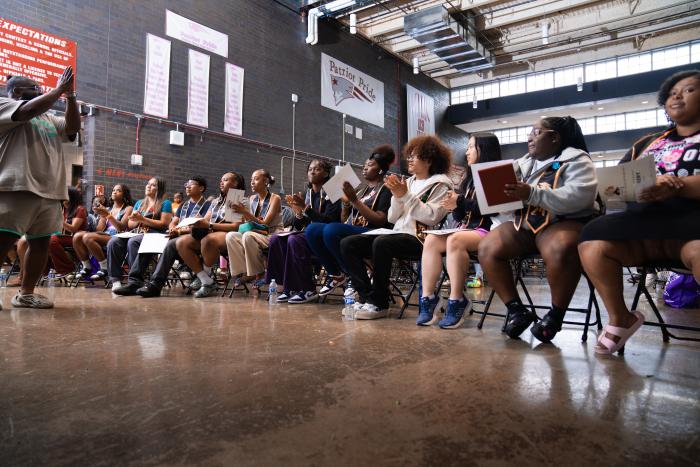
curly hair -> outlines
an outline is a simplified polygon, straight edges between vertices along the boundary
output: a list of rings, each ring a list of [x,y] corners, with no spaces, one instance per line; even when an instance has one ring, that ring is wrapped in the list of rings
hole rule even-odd
[[[368,160],[374,160],[378,164],[380,168],[383,172],[387,172],[395,159],[395,154],[393,148],[387,144],[372,149],[372,154],[368,158]]]
[[[430,175],[441,174],[446,174],[449,170],[451,166],[452,152],[440,139],[435,136],[417,136],[410,140],[403,148],[403,157],[408,158],[411,154],[415,154],[419,159],[430,163],[429,172]]]
[[[668,77],[662,84],[658,92],[657,99],[658,106],[665,107],[666,102],[670,96],[671,89],[680,81],[687,78],[693,77],[700,82],[700,70],[694,69],[696,70],[689,70],[678,72]]]

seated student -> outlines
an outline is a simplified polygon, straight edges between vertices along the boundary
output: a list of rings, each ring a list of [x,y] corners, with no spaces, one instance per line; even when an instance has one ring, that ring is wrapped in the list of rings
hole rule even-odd
[[[97,224],[99,220],[99,215],[95,211],[95,207],[105,205],[106,201],[104,195],[95,195],[92,199],[90,206],[90,211],[88,212],[87,223],[87,228],[83,231],[90,232],[96,232]]]
[[[472,173],[469,166],[473,164],[501,160],[501,151],[498,139],[493,133],[475,133],[469,139],[466,155],[467,165],[459,190],[460,194],[449,192],[442,201],[442,206],[452,211],[454,220],[458,222],[462,231],[446,235],[428,235],[424,244],[421,262],[422,272],[422,294],[419,305],[418,325],[430,326],[438,319],[434,311],[440,299],[435,292],[435,285],[442,271],[442,255],[445,254],[446,267],[450,280],[450,295],[445,316],[438,324],[441,328],[452,329],[460,327],[466,314],[471,308],[471,301],[462,294],[469,265],[469,252],[477,252],[480,241],[490,230],[492,223],[492,216],[482,216],[476,198]]]
[[[216,284],[210,276],[212,266],[218,259],[221,252],[225,251],[224,236],[227,232],[237,229],[241,223],[230,223],[225,221],[226,205],[226,198],[229,188],[244,189],[244,181],[241,176],[232,172],[227,172],[222,177],[219,185],[220,191],[219,196],[214,199],[203,218],[191,227],[191,232],[181,231],[180,235],[168,242],[148,283],[135,292],[145,298],[159,296],[167,281],[168,275],[175,261],[180,259],[192,269],[196,277],[190,285],[190,289],[196,290],[194,297],[199,298],[209,296],[216,292]],[[203,249],[206,241],[219,246],[213,255]],[[204,260],[204,267],[199,257],[200,249]],[[189,201],[182,205],[183,210]]]
[[[138,251],[143,238],[143,233],[165,233],[172,218],[172,209],[170,201],[164,198],[166,186],[162,179],[154,177],[149,180],[145,188],[145,197],[136,203],[131,214],[128,218],[128,228],[141,234],[127,239],[114,236],[110,239],[107,245],[108,269],[113,292],[121,288],[122,263],[128,252],[128,263],[131,270],[136,269],[139,275],[144,273],[151,255],[139,255]],[[134,275],[133,279],[134,283],[126,286],[125,292],[140,287],[138,282],[139,276]]]
[[[127,229],[127,220],[133,209],[131,196],[129,188],[123,184],[118,184],[113,187],[111,198],[112,207],[108,208],[101,204],[93,206],[93,211],[98,217],[94,232],[79,232],[73,235],[73,247],[76,254],[83,266],[76,276],[79,280],[89,275],[93,268],[88,257],[92,256],[100,263],[100,270],[90,277],[93,281],[107,278],[107,261],[104,251],[110,238],[114,235]]]
[[[294,232],[290,235],[273,235],[270,239],[268,251],[268,266],[265,278],[265,283],[269,283],[274,278],[279,285],[284,284],[283,293],[278,296],[278,301],[292,304],[305,303],[318,298],[313,276],[312,254],[303,231],[310,223],[327,223],[340,221],[341,201],[330,202],[321,186],[330,178],[332,167],[329,162],[321,160],[313,160],[309,165],[307,171],[308,187],[304,197],[299,193],[292,196],[287,195],[286,200],[295,213],[292,225]]]
[[[517,291],[509,261],[514,258],[539,252],[545,262],[548,282],[551,292],[551,310],[531,328],[531,332],[540,341],[548,343],[561,328],[565,312],[580,280],[581,270],[576,248],[579,234],[584,225],[600,211],[596,202],[597,182],[594,165],[589,155],[579,124],[573,117],[548,117],[536,122],[528,138],[529,153],[517,160],[519,183],[506,185],[505,192],[512,197],[523,201],[526,207],[515,212],[514,220],[502,224],[490,232],[479,244],[479,260],[491,285],[508,309],[509,317],[504,330],[510,338],[517,338],[536,319],[536,315],[522,304]]]
[[[672,123],[670,128],[663,132],[646,136],[635,143],[620,162],[624,163],[640,158],[653,158],[657,169],[656,184],[640,192],[640,202],[628,204],[625,211],[602,216],[587,224],[581,235],[579,250],[583,267],[603,300],[609,315],[609,322],[599,337],[595,352],[601,354],[612,354],[620,350],[645,320],[640,311],[629,311],[623,298],[622,267],[659,262],[672,262],[681,263],[691,270],[696,281],[700,282],[700,69],[675,73],[661,85],[658,96],[658,104],[663,106]]]
[[[173,211],[176,213],[183,201],[184,197],[182,192],[175,192],[173,196],[172,207]]]
[[[165,254],[160,254],[159,263],[165,261],[167,267],[166,272],[166,276],[176,257],[175,247],[176,237],[189,234],[192,230],[191,226],[179,228],[177,226],[183,219],[190,218],[203,217],[209,209],[210,204],[203,195],[207,188],[206,180],[201,177],[195,176],[189,179],[185,186],[188,199],[178,209],[168,226],[168,232],[171,238],[168,245],[172,244],[171,249],[173,253],[173,258],[171,264],[166,263],[171,259]],[[128,277],[128,283],[122,287],[112,290],[116,295],[135,295],[139,289],[143,288],[144,283],[143,278],[148,262],[140,260],[142,256],[149,257],[152,255],[139,255],[139,261],[130,265],[130,269]]]
[[[422,250],[422,231],[431,229],[447,215],[447,211],[439,202],[454,186],[446,174],[450,170],[451,152],[436,136],[419,136],[410,140],[404,148],[403,152],[408,164],[408,172],[413,175],[406,181],[394,174],[386,178],[385,185],[393,195],[388,213],[388,221],[394,224],[393,231],[400,233],[383,235],[354,235],[344,238],[340,243],[343,262],[348,270],[353,285],[359,295],[359,300],[355,305],[355,319],[375,319],[387,317],[389,302],[389,280],[393,258],[420,257]],[[371,257],[373,264],[373,277],[371,282],[363,259]]]
[[[313,223],[306,227],[306,237],[311,250],[325,268],[328,275],[326,282],[319,292],[320,296],[329,295],[335,288],[345,284],[347,270],[341,256],[340,247],[341,240],[347,236],[359,234],[375,228],[391,227],[387,220],[387,214],[391,201],[391,192],[383,183],[384,176],[388,171],[395,158],[395,153],[389,144],[373,149],[370,157],[366,160],[362,171],[366,184],[357,194],[352,186],[347,182],[343,188],[345,196],[341,215],[341,219],[346,219],[345,223],[336,222],[324,224],[320,223]]]
[[[269,187],[274,184],[275,180],[266,169],[259,169],[252,173],[251,186],[253,193],[249,199],[250,209],[243,204],[233,207],[235,211],[242,215],[243,228],[238,231],[231,231],[225,235],[225,242],[228,255],[229,266],[232,277],[238,277],[240,282],[246,282],[253,281],[253,286],[259,288],[264,284],[265,262],[263,251],[268,247],[270,235],[282,230],[281,201],[280,196],[269,191]]]
[[[68,189],[69,199],[63,202],[63,233],[59,235],[52,235],[49,244],[49,256],[55,270],[58,275],[64,275],[74,271],[75,267],[74,261],[64,248],[72,246],[72,236],[76,233],[87,229],[87,212],[83,204],[80,192],[75,188],[72,187]]]

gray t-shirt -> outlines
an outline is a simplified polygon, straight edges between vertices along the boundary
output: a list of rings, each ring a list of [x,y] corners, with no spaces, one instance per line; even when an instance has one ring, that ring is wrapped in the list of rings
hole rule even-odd
[[[13,121],[12,116],[25,102],[0,96],[0,191],[28,191],[47,199],[64,200],[68,198],[65,165],[61,142],[68,141],[65,131],[65,119],[45,113],[28,121]]]

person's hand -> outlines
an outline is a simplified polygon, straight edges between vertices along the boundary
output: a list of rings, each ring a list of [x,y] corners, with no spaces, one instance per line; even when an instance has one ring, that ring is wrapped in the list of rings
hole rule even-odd
[[[350,183],[346,181],[343,185],[342,189],[344,194],[347,201],[345,202],[349,203],[353,203],[358,200],[355,190]]]
[[[532,189],[530,185],[526,183],[522,182],[517,182],[514,184],[506,184],[504,187],[504,193],[509,196],[515,199],[523,200],[527,200],[529,197]]]
[[[192,227],[199,228],[208,228],[209,226],[209,222],[205,220],[207,219],[201,218],[196,223],[192,225]]]
[[[642,202],[661,202],[676,196],[680,190],[684,187],[683,181],[679,178],[672,174],[665,174],[657,177],[655,185],[640,191],[639,196],[639,200]]]
[[[457,207],[457,203],[458,195],[454,191],[450,191],[444,196],[440,202],[440,205],[447,210],[452,211]]]
[[[387,177],[385,184],[390,190],[393,196],[399,198],[404,196],[408,192],[408,188],[407,183],[402,176],[400,179],[396,174],[392,174]]]
[[[60,90],[61,94],[68,94],[74,91],[74,78],[72,66],[67,66],[64,70],[62,74],[59,78],[57,82],[56,89]]]
[[[138,211],[133,211],[129,218],[130,218],[130,220],[137,222],[141,222],[145,219],[143,215]]]
[[[109,216],[110,212],[107,208],[101,205],[94,207],[93,211],[101,217],[105,217],[105,218]]]
[[[232,209],[237,213],[243,215],[247,214],[251,215],[249,211],[246,207],[246,206],[241,203],[237,203],[232,205]]]

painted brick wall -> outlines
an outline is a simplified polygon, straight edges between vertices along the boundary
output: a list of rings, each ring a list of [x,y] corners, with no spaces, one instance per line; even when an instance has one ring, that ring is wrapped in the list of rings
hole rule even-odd
[[[300,95],[296,116],[296,146],[298,150],[340,158],[342,143],[342,115],[320,106],[320,59],[324,52],[382,81],[385,86],[385,129],[348,116],[347,123],[363,128],[363,140],[346,135],[346,159],[361,163],[374,145],[389,143],[396,148],[406,141],[406,108],[405,83],[411,84],[436,98],[437,132],[463,161],[467,135],[446,121],[445,112],[450,98],[447,90],[423,75],[413,76],[411,68],[362,40],[321,21],[319,45],[305,45],[306,24],[295,14],[273,2],[258,0],[198,0],[104,1],[96,0],[3,0],[0,14],[18,22],[76,41],[78,45],[77,88],[80,100],[134,112],[142,112],[146,33],[165,37],[165,8],[229,35],[229,61],[245,69],[243,137],[287,147],[292,145],[292,117],[291,92]],[[243,173],[247,181],[255,168],[265,167],[279,178],[282,153],[214,136],[187,134],[184,148],[168,145],[168,132],[173,128],[148,121],[143,125],[140,141],[144,167],[130,167],[129,159],[135,148],[135,119],[103,112],[86,120],[84,172],[89,183],[106,184],[108,188],[123,180],[139,195],[148,176],[159,175],[165,178],[170,192],[179,191],[190,175],[201,174],[215,187],[222,172],[233,170]],[[172,42],[169,119],[186,122],[186,95],[188,44],[169,38]],[[211,53],[209,117],[210,129],[221,131],[223,127],[224,67],[227,60]],[[305,177],[304,163],[296,165],[296,189]],[[290,192],[291,164],[285,159],[285,189]]]

